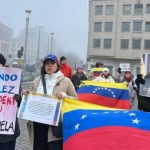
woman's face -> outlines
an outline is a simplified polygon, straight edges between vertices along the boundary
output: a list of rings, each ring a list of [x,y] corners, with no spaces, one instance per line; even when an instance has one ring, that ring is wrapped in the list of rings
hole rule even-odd
[[[77,71],[79,73],[83,73],[83,68],[78,68]]]
[[[46,74],[51,74],[55,73],[58,68],[57,64],[55,62],[51,61],[47,61],[45,64],[45,70]]]
[[[128,71],[125,75],[126,78],[130,78],[131,77],[131,73],[129,72]]]
[[[103,75],[106,76],[110,75],[109,74],[109,72],[107,71],[103,71]]]

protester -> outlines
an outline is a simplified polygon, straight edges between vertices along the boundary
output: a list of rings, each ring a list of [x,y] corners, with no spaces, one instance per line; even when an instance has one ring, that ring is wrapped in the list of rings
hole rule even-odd
[[[143,79],[143,75],[142,74],[138,74],[136,80],[135,78],[136,90],[138,102],[138,109],[141,110],[142,110],[142,105],[141,107],[142,103],[141,105],[142,101],[142,98],[139,93],[140,93],[140,84],[144,84],[143,85],[145,84],[145,80]]]
[[[123,76],[121,70],[121,68],[119,67],[116,72],[115,81],[117,83],[122,83],[123,81]]]
[[[0,150],[15,150],[15,146],[17,137],[19,137],[20,133],[20,131],[18,121],[16,117],[16,119],[15,130],[13,135],[8,135],[0,134]],[[5,57],[1,54],[0,55],[0,67],[4,67],[6,62],[6,61]],[[17,94],[14,96],[14,98],[19,104],[21,100],[21,96]]]
[[[88,80],[92,80],[95,79],[95,78],[100,76],[102,72],[102,67],[105,65],[101,62],[96,62],[95,67],[90,70],[88,74]]]
[[[146,112],[150,112],[150,97],[146,96],[141,96],[140,94],[140,110],[142,110]],[[144,86],[147,87],[147,90],[150,86],[150,74],[147,74],[144,78],[145,82]]]
[[[134,83],[135,84],[132,77],[133,77],[131,71],[125,71],[124,75],[124,79],[123,82],[127,84],[129,92],[129,98],[131,106],[131,108],[134,104],[134,101],[136,93],[135,87]]]
[[[67,77],[71,79],[72,77],[73,72],[72,69],[67,63],[66,57],[62,56],[60,59],[60,71],[65,75],[63,76]]]
[[[82,81],[87,80],[87,77],[84,72],[83,67],[84,66],[79,65],[77,68],[77,69],[76,73],[72,76],[72,82],[77,92],[77,90]]]
[[[114,82],[113,78],[110,76],[109,69],[107,68],[103,68],[101,76],[97,77],[95,77],[97,78],[93,80],[95,81],[108,82]]]
[[[46,94],[55,96],[59,99],[61,99],[65,98],[69,96],[76,97],[76,93],[73,85],[70,79],[64,76],[61,72],[59,68],[59,65],[58,60],[56,56],[52,54],[50,54],[44,59],[42,68],[41,69],[41,76],[35,79],[32,85],[32,91],[35,92],[43,94]],[[53,135],[52,130],[52,126],[40,123],[33,122],[29,122],[28,125],[30,140],[33,145],[33,150],[62,150],[62,138],[57,138]]]

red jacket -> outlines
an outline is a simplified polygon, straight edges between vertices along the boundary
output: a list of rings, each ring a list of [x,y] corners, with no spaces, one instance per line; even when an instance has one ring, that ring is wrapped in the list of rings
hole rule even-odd
[[[64,75],[66,77],[70,78],[71,80],[72,76],[72,68],[66,64],[64,65],[65,64],[61,65],[60,66],[60,70]]]

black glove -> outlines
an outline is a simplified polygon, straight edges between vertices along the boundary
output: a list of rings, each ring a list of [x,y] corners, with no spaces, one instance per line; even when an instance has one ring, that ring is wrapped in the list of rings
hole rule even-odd
[[[21,102],[22,98],[21,95],[17,94],[15,94],[13,98],[14,98],[14,101],[15,99],[18,105],[19,106]]]

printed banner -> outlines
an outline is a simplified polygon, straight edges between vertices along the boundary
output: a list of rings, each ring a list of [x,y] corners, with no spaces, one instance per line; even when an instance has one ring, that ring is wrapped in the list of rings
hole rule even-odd
[[[11,135],[14,134],[15,130],[16,115],[17,105],[16,101],[13,98],[14,94],[18,94],[19,92],[21,76],[21,69],[15,68],[6,67],[1,67],[0,70],[0,134],[7,134]]]
[[[61,100],[56,99],[56,98],[45,95],[39,94],[31,94],[27,96],[24,96],[20,107],[18,112],[18,116],[16,117],[23,119],[32,121],[41,123],[46,124],[57,126],[58,124],[62,102]]]

